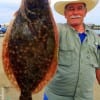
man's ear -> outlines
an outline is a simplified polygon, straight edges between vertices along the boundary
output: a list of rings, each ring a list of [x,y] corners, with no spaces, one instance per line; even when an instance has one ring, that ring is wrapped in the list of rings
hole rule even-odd
[[[64,16],[66,19],[66,10],[64,10]]]
[[[85,17],[87,13],[87,7],[85,11]]]

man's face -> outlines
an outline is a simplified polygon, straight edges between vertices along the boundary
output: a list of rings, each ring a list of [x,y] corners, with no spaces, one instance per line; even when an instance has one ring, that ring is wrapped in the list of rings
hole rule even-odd
[[[87,10],[84,4],[82,3],[74,3],[67,5],[65,8],[65,13],[64,11],[65,18],[66,18],[68,23],[71,25],[81,25],[82,24],[87,11]]]

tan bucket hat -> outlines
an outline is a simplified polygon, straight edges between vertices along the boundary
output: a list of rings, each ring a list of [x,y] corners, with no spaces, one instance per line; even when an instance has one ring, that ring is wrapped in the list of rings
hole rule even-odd
[[[61,0],[63,1],[59,1],[54,4],[54,7],[57,12],[62,15],[64,15],[64,7],[69,4],[72,3],[85,3],[87,8],[87,11],[89,11],[93,9],[95,7],[99,0]]]

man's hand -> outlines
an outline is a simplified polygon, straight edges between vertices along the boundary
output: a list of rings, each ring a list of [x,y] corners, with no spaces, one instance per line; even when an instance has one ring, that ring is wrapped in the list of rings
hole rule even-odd
[[[96,69],[96,77],[99,84],[100,86],[100,69]]]

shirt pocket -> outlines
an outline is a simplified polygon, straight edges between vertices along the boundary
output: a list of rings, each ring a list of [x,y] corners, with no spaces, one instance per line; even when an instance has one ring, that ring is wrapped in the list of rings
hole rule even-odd
[[[95,44],[89,44],[89,48],[88,53],[89,62],[92,66],[93,67],[97,68],[98,66],[98,57],[97,48]]]
[[[72,58],[73,54],[73,50],[70,48],[62,48],[64,49],[59,49],[58,63],[60,65],[67,66],[71,66],[72,64],[72,60],[73,56]]]

